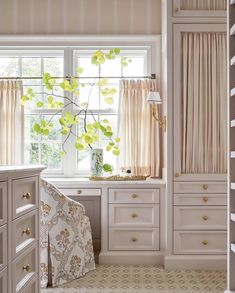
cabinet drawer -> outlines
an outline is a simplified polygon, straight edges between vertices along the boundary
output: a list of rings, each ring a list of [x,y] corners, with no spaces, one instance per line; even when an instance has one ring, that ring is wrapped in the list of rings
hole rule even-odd
[[[225,230],[227,225],[227,216],[226,207],[215,207],[217,206],[209,207],[190,207],[186,206],[180,207],[176,206],[178,207],[174,207],[174,228],[180,230]]]
[[[129,251],[134,250],[159,250],[159,230],[158,228],[152,229],[149,228],[141,229],[134,228],[130,229],[112,229],[112,227],[109,231],[109,250],[125,250]]]
[[[225,231],[174,231],[174,253],[177,254],[226,254],[226,247],[227,239]]]
[[[7,264],[8,249],[7,236],[7,225],[3,225],[5,226],[0,227],[0,270],[2,270]]]
[[[4,270],[0,272],[0,292],[3,293],[8,292],[7,276],[7,268],[5,269]]]
[[[211,182],[175,182],[174,185],[174,193],[205,193],[203,194],[212,193],[226,193],[227,187],[227,183],[222,181],[220,182],[217,181],[213,182],[209,181]]]
[[[109,202],[112,203],[159,203],[159,193],[160,195],[159,189],[109,189]]]
[[[39,291],[38,276],[37,274],[34,278],[29,281],[19,293],[38,293]]]
[[[203,194],[175,194],[174,197],[174,205],[184,205],[193,206],[195,205],[208,206],[218,205],[222,206],[222,205],[226,206],[227,204],[227,195],[225,194],[205,194],[201,193]]]
[[[7,221],[7,190],[7,182],[0,182],[0,226],[6,223]]]
[[[38,271],[38,254],[36,245],[32,246],[28,250],[23,253],[13,262],[12,269],[12,277],[13,291],[14,293],[19,291],[23,289],[28,282],[34,277],[37,275]]]
[[[109,206],[109,225],[111,226],[115,226],[122,227],[120,226],[133,227],[159,227],[159,205],[156,204],[152,205],[146,205],[122,204],[119,205],[111,204]]]
[[[13,216],[14,220],[15,218],[24,214],[37,207],[38,207],[38,178],[36,177],[30,177],[26,178],[18,179],[13,180],[13,195],[12,193],[13,199],[12,198],[13,205]]]
[[[97,188],[65,188],[60,188],[60,191],[67,196],[97,196],[101,196],[101,189]]]
[[[37,215],[38,211],[37,209],[33,211],[21,217],[20,217],[13,221],[12,232],[12,246],[13,258],[14,258],[20,253],[23,251],[36,240],[38,239],[38,227],[37,225],[38,221],[38,217]]]

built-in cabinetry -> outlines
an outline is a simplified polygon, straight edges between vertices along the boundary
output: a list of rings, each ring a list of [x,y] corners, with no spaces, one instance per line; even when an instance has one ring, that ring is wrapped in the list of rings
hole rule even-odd
[[[39,189],[40,171],[44,168],[33,166],[31,167],[1,167],[0,170],[0,292],[5,293],[21,293],[25,292],[30,293],[35,293],[39,292],[39,228]]]
[[[229,135],[228,152],[229,171],[228,174],[228,223],[229,227],[228,232],[228,264],[227,268],[228,290],[225,292],[235,292],[235,278],[234,274],[235,270],[235,158],[234,154],[235,148],[235,101],[234,97],[235,79],[235,69],[234,65],[235,47],[235,1],[231,0],[228,3],[228,110],[229,108],[228,117],[228,131]]]
[[[226,259],[226,170],[226,80],[226,1],[171,0],[163,2],[163,101],[165,101],[166,113],[168,119],[166,143],[167,151],[167,184],[168,204],[167,249],[165,261],[166,268],[188,267],[195,268],[224,268]],[[221,44],[213,51],[214,44]],[[216,59],[216,54],[220,54],[220,60]],[[221,106],[214,109],[216,104]],[[221,67],[213,67],[211,64]],[[212,121],[217,121],[215,125]]]
[[[53,183],[66,195],[85,205],[86,213],[90,219],[94,244],[97,245],[97,241],[101,238],[101,250],[99,256],[99,262],[105,264],[163,264],[163,257],[165,245],[164,229],[165,225],[165,183],[160,180],[152,180],[132,182],[107,182],[93,182],[88,180],[64,179],[60,180],[52,179],[48,179]],[[94,197],[94,202],[89,203],[89,199]]]

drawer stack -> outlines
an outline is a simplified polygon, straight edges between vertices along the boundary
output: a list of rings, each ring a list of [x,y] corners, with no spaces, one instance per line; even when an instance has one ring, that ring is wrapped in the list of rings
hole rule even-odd
[[[7,210],[8,203],[7,190],[7,183],[8,182],[4,181],[0,183],[0,292],[7,292],[7,269],[8,271],[7,264],[8,249],[7,240],[7,229],[8,231],[7,219],[8,215]],[[4,290],[6,287],[6,291]]]
[[[226,204],[226,182],[220,182],[175,182],[174,185],[174,254],[226,254],[226,227],[227,223]]]
[[[109,193],[109,251],[152,251],[160,249],[159,238],[159,218],[160,208],[159,210],[160,202],[160,194],[159,189],[114,189],[110,188]]]
[[[12,180],[12,232],[11,243],[12,279],[12,284],[13,292],[35,292],[28,289],[33,288],[38,286],[37,281],[39,272],[38,271],[38,243],[39,239],[38,232],[38,176],[33,177],[28,177]]]

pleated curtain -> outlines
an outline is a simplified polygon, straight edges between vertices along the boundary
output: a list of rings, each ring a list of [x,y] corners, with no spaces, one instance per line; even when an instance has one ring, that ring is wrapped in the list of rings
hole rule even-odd
[[[154,107],[158,116],[161,116],[161,110],[159,106],[155,105],[150,105],[146,103],[147,94],[151,90],[158,91],[157,80],[121,80],[121,86],[120,105],[119,109],[120,115],[119,130],[119,134],[121,138],[121,153],[119,163],[120,168],[130,169],[133,175],[150,175],[153,177],[161,177],[162,168],[161,141],[162,132],[157,121],[152,116],[152,107]]]
[[[0,165],[21,164],[23,159],[22,157],[23,143],[23,110],[21,104],[21,98],[23,94],[23,90],[22,81],[6,80],[7,81],[2,80],[4,81],[0,81]]]
[[[182,34],[182,129],[182,173],[226,173],[226,79],[226,33],[211,33],[188,32]]]
[[[186,10],[226,10],[227,1],[225,0],[182,0],[180,1],[181,7],[180,5],[181,9]]]

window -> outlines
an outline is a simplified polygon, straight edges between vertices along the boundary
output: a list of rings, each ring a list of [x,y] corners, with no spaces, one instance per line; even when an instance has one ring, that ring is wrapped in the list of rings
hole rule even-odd
[[[150,71],[149,60],[150,60],[149,47],[135,47],[121,48],[121,56],[116,59],[98,67],[90,63],[90,57],[98,48],[71,47],[59,49],[54,48],[46,49],[29,49],[21,48],[18,50],[0,50],[0,76],[10,76],[27,77],[27,79],[23,79],[24,90],[30,87],[35,90],[37,99],[45,99],[45,90],[41,77],[43,73],[48,72],[53,76],[59,77],[75,75],[77,67],[83,67],[84,71],[81,75],[84,87],[80,88],[79,102],[87,102],[90,90],[91,92],[89,106],[97,120],[101,120],[107,118],[110,122],[115,132],[117,132],[118,123],[119,89],[120,76],[128,77],[135,76],[135,77],[148,75]],[[63,139],[60,133],[60,125],[56,125],[54,132],[47,139],[36,136],[32,130],[32,125],[39,119],[51,117],[52,114],[58,113],[58,109],[36,108],[36,102],[28,104],[25,108],[24,118],[24,159],[26,164],[42,164],[47,166],[47,172],[53,174],[71,176],[75,174],[85,176],[89,174],[89,151],[76,152],[74,145],[75,138],[71,136],[66,143],[67,154],[65,158],[61,158],[60,153]],[[109,78],[109,87],[115,87],[116,91],[113,105],[109,106],[103,101],[99,87],[95,86],[90,87],[96,78],[96,83],[100,77],[118,77],[116,78]],[[104,161],[109,163],[116,167],[116,157],[112,153],[104,151]],[[93,148],[103,148],[107,142],[104,136],[100,135],[99,140]],[[132,61],[126,68],[120,63],[122,55],[130,58]],[[69,108],[69,110],[75,114],[77,110]],[[75,130],[78,135],[79,132],[79,126]],[[63,94],[58,87],[58,94]],[[57,79],[58,84],[61,79]],[[91,112],[89,116],[92,120]],[[103,50],[110,48],[101,48]]]

